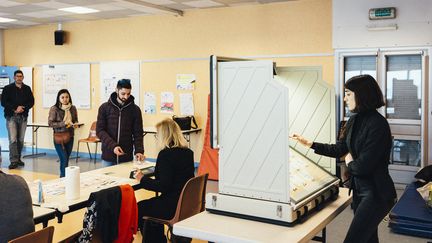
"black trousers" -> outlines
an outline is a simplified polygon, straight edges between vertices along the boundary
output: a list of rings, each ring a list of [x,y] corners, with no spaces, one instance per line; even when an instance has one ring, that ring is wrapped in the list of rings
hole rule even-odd
[[[143,237],[143,243],[166,243],[167,241],[166,237],[164,233],[164,225],[156,223],[150,221],[146,223],[144,229],[144,222],[142,219],[143,216],[148,216],[156,218],[166,219],[170,219],[174,216],[177,205],[178,197],[168,197],[160,196],[138,202],[138,225],[141,230]],[[180,243],[187,243],[191,242],[191,239],[181,237],[177,237],[175,242]]]
[[[344,243],[379,243],[378,234],[378,226],[383,219],[388,213],[394,205],[394,201],[393,199],[386,201],[381,200],[380,198],[371,191],[367,191],[362,193],[354,193],[353,197],[353,201],[354,217],[352,221],[345,239]]]

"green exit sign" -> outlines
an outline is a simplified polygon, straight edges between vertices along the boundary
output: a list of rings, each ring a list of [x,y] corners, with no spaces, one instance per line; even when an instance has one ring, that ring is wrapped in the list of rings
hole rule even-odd
[[[386,8],[374,8],[369,10],[369,18],[370,20],[387,19],[394,19],[396,16],[396,9],[393,7],[390,7]]]

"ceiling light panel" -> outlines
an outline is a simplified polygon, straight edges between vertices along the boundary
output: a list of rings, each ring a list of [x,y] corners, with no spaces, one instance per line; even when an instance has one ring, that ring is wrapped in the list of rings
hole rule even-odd
[[[59,10],[68,12],[80,14],[84,14],[100,12],[99,10],[85,7],[77,6],[75,7],[60,8]]]
[[[3,17],[0,17],[0,23],[5,23],[17,21],[16,19],[7,18]]]

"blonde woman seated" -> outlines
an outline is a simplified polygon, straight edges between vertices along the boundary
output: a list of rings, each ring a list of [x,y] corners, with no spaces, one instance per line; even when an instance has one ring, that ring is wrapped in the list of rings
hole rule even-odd
[[[138,216],[140,228],[142,228],[142,216],[148,216],[166,219],[170,219],[174,216],[178,200],[183,187],[188,180],[194,176],[194,159],[193,152],[187,147],[187,142],[183,136],[179,127],[172,119],[168,118],[160,122],[156,125],[157,132],[156,137],[157,141],[157,145],[160,150],[157,157],[154,179],[146,177],[140,172],[135,176],[139,180],[142,188],[153,191],[160,192],[160,195],[147,200],[140,201],[138,204]],[[142,234],[145,235],[145,242],[157,243],[162,242],[166,242],[163,225],[148,223],[145,230]]]

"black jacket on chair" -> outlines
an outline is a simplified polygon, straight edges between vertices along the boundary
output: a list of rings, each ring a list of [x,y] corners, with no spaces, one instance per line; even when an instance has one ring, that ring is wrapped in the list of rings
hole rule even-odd
[[[349,152],[352,156],[353,160],[348,166],[349,171],[354,180],[352,180],[354,191],[355,192],[356,188],[369,187],[371,186],[376,197],[384,201],[393,201],[396,197],[396,193],[394,184],[389,174],[388,166],[390,159],[390,155],[392,144],[391,132],[387,120],[375,110],[356,114],[349,119],[346,126],[346,135],[344,139],[340,140],[335,144],[331,144],[313,143],[312,147],[317,154],[338,158],[345,155]]]

